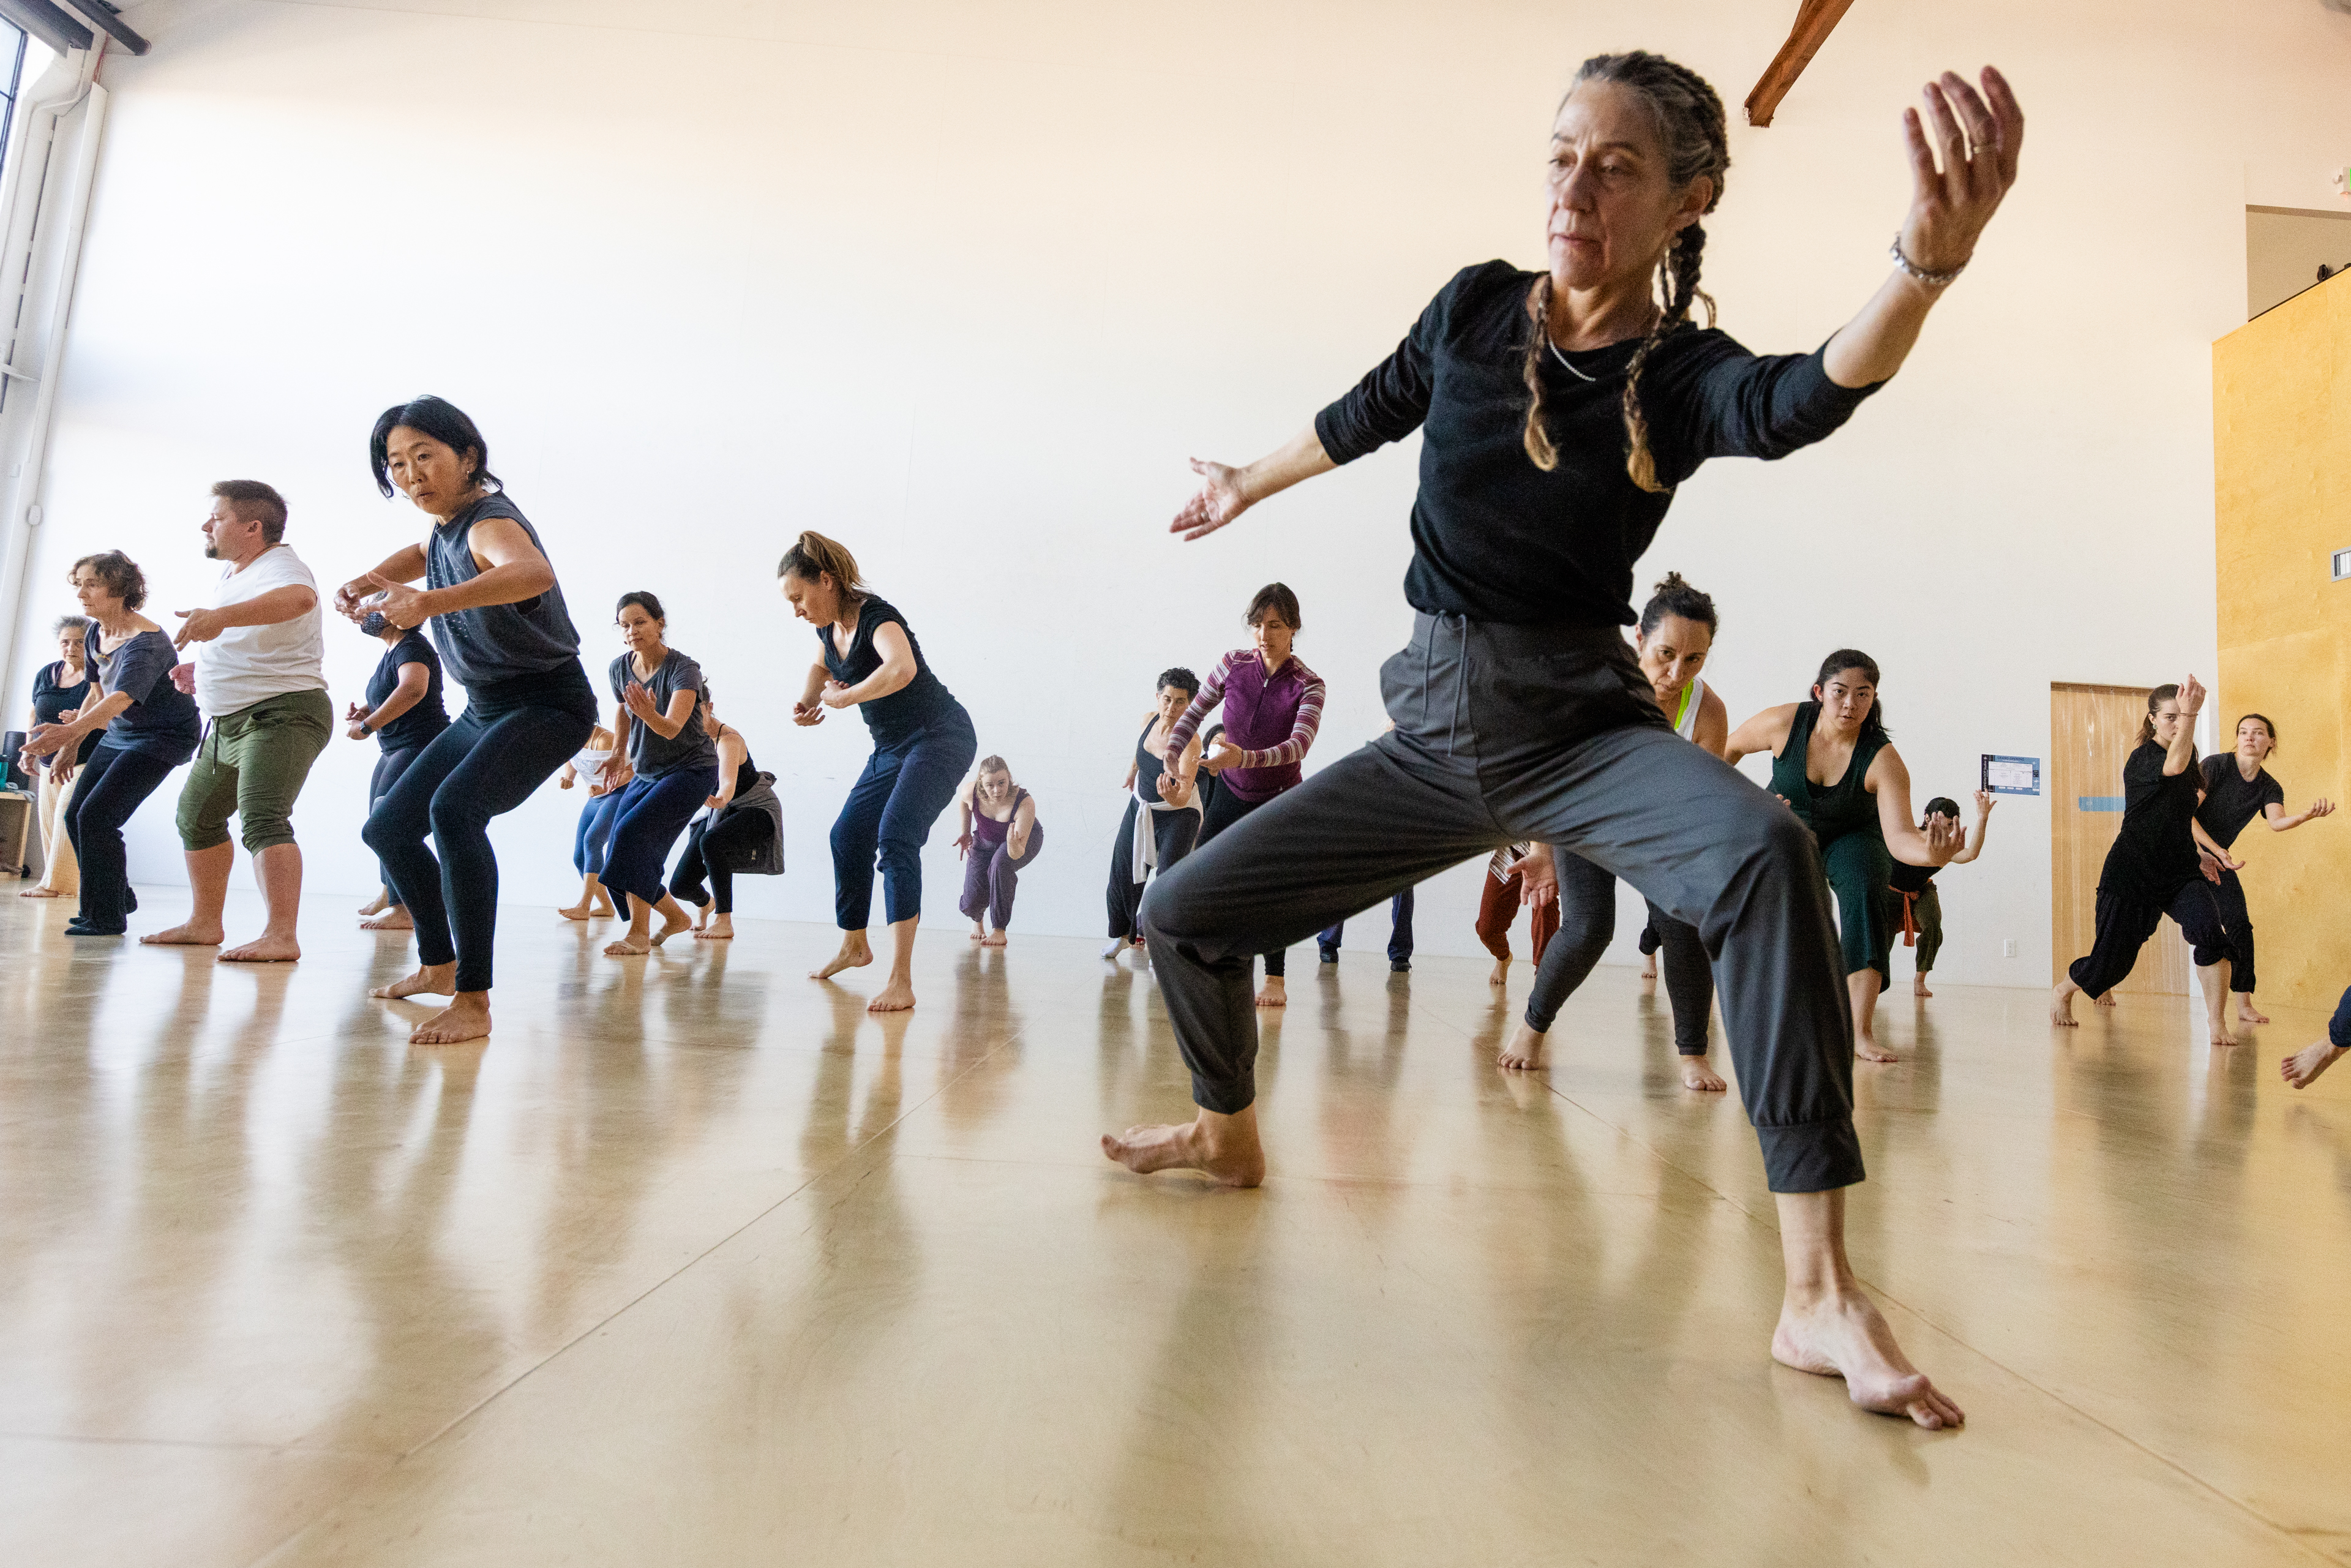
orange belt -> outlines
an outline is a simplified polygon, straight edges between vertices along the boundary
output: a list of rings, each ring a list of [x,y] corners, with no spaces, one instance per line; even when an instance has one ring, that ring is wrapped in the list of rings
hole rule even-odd
[[[1919,931],[1915,915],[1915,905],[1919,894],[1928,889],[1922,889],[1917,892],[1902,891],[1903,905],[1901,934],[1904,945],[1915,946]],[[1930,878],[1928,888],[1933,885]]]

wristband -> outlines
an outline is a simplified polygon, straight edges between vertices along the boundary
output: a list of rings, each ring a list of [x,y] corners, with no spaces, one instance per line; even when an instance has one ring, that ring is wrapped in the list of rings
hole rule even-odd
[[[1956,280],[1965,271],[1967,264],[1963,262],[1958,267],[1943,272],[1929,271],[1913,263],[1902,250],[1900,235],[1898,231],[1889,247],[1889,255],[1900,270],[1914,279],[1930,287],[1943,288]]]

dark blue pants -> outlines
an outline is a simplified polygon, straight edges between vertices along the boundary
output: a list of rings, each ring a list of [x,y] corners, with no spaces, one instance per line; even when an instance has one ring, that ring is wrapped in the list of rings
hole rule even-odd
[[[423,747],[417,746],[381,753],[371,776],[369,796],[369,806],[371,813],[375,805],[391,789],[422,752]],[[380,862],[380,879],[384,888],[392,887],[390,870]]]
[[[892,749],[877,749],[850,792],[831,831],[831,846],[836,873],[836,923],[843,931],[862,931],[869,926],[876,865],[883,881],[887,922],[893,924],[918,917],[922,907],[921,850],[934,823],[953,800],[977,754],[977,736],[967,713],[957,704],[904,743]]]
[[[2330,1043],[2339,1049],[2351,1050],[2351,988],[2346,988],[2330,1022],[2328,1035]]]
[[[620,798],[620,791],[614,790],[592,798],[584,802],[575,831],[574,866],[581,876],[595,874],[601,878],[605,869],[613,815]]]
[[[1414,948],[1413,915],[1415,907],[1414,889],[1406,888],[1391,901],[1392,932],[1386,953],[1392,966],[1408,966]],[[1322,956],[1333,961],[1342,946],[1344,921],[1324,929],[1318,936]]]
[[[100,745],[82,767],[67,821],[68,835],[81,866],[78,919],[87,926],[104,935],[127,931],[127,915],[132,904],[127,881],[127,853],[121,828],[177,766],[149,755]]]
[[[464,993],[492,988],[498,870],[487,831],[490,821],[516,808],[585,745],[598,716],[593,694],[577,664],[564,671],[477,687],[464,713],[423,750],[371,810],[361,836],[390,873],[394,893],[412,914],[421,965],[456,964],[455,988]]]
[[[614,796],[611,834],[601,875],[604,885],[616,895],[625,894],[653,906],[664,896],[663,868],[669,853],[695,814],[717,788],[717,768],[714,766],[676,768],[657,779],[635,778]]]

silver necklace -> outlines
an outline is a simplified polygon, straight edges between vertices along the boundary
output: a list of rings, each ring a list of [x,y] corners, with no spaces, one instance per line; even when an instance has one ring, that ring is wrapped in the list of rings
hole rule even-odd
[[[1587,383],[1595,382],[1597,378],[1583,371],[1571,362],[1556,342],[1546,334],[1546,342],[1557,361],[1572,374]]]

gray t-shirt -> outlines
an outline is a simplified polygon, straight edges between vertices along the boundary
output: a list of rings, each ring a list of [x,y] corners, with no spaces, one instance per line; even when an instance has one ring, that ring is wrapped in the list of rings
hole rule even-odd
[[[639,778],[657,779],[681,768],[716,767],[716,747],[705,731],[700,714],[699,695],[704,685],[697,662],[672,648],[653,674],[640,682],[651,696],[655,708],[666,714],[675,692],[689,691],[697,694],[696,706],[675,737],[665,739],[632,716],[629,734],[629,763]],[[610,683],[615,701],[622,701],[626,685],[636,677],[633,654],[623,653],[610,666]]]

